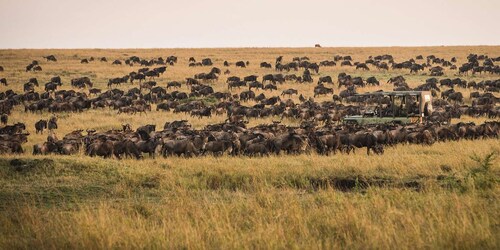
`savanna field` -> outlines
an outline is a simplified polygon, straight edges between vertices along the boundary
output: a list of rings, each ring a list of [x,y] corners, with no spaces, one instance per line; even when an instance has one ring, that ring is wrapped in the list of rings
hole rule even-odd
[[[155,104],[151,104],[151,111],[133,114],[121,113],[111,108],[91,108],[82,112],[26,112],[23,105],[14,106],[8,124],[25,123],[29,141],[22,145],[24,154],[0,154],[0,249],[94,249],[108,248],[135,249],[139,248],[196,249],[272,248],[287,249],[347,248],[352,249],[498,249],[500,245],[500,159],[500,143],[498,137],[437,141],[431,145],[402,143],[384,147],[384,154],[367,154],[362,148],[352,153],[320,154],[312,150],[306,153],[263,156],[230,155],[227,151],[222,156],[206,155],[189,158],[182,156],[143,155],[142,159],[89,157],[82,149],[74,155],[32,155],[33,146],[47,141],[48,130],[36,134],[34,125],[38,120],[57,116],[58,128],[53,132],[60,138],[77,129],[98,131],[121,130],[124,123],[134,129],[152,123],[159,131],[167,121],[186,120],[197,130],[211,124],[224,123],[228,117],[224,113],[200,118],[185,113],[157,110]],[[166,87],[168,82],[179,81],[182,85],[177,91],[190,92],[184,81],[198,73],[208,73],[213,66],[231,73],[220,75],[218,80],[205,83],[218,92],[229,92],[226,81],[228,76],[240,76],[274,74],[281,72],[259,66],[261,62],[275,63],[277,56],[283,56],[283,62],[291,62],[293,58],[307,56],[312,63],[333,59],[335,55],[350,55],[354,62],[363,62],[370,56],[391,54],[398,63],[423,54],[422,64],[430,54],[448,60],[455,56],[460,67],[470,53],[500,57],[500,46],[477,46],[470,47],[310,48],[152,49],[26,50],[0,50],[0,77],[7,80],[8,86],[0,85],[0,92],[11,90],[22,94],[23,84],[35,76],[40,84],[34,91],[43,92],[44,84],[59,75],[63,84],[58,89],[88,93],[88,88],[78,89],[71,86],[71,79],[88,76],[96,89],[108,90],[108,79],[124,76],[145,66],[124,64],[124,60],[134,55],[147,60],[160,57],[177,56],[179,61],[173,66],[168,65],[165,73],[155,79],[157,86]],[[312,73],[313,83],[297,83],[291,80],[277,86],[277,90],[253,90],[256,95],[279,96],[283,90],[293,88],[299,92],[289,98],[300,104],[299,94],[311,98],[319,77],[332,76],[334,95],[346,88],[338,88],[337,77],[341,72],[366,79],[374,75],[381,85],[357,88],[358,93],[380,90],[391,91],[395,87],[386,80],[401,74],[411,88],[421,85],[430,77],[428,68],[413,74],[407,69],[380,70],[370,64],[368,71],[346,66],[322,66],[318,73]],[[299,126],[301,119],[274,116],[246,119],[247,128],[279,121],[284,125]],[[446,67],[439,79],[459,77],[469,82],[500,79],[499,75],[489,73],[461,75]],[[498,117],[462,115],[451,123],[499,121]],[[212,66],[187,67],[191,56],[198,62],[205,58],[212,58]],[[471,88],[457,88],[464,96],[463,105],[472,105]],[[126,91],[140,85],[135,81],[111,86]],[[26,66],[36,59],[43,70],[38,72],[26,71]],[[332,94],[313,97],[315,102],[332,101]],[[250,62],[245,68],[234,66],[237,61]],[[54,54],[58,62],[48,61],[42,57]],[[249,88],[232,89],[230,94],[239,94]],[[303,75],[302,70],[281,73]],[[244,105],[251,106],[259,103],[250,99]],[[123,65],[111,65],[115,59],[121,60]],[[81,59],[96,59],[82,65]],[[100,57],[106,57],[108,62],[100,62]],[[281,95],[283,101],[290,97]]]

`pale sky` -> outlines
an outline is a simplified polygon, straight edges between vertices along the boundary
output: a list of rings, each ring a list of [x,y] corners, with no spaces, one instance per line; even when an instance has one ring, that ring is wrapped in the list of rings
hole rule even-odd
[[[325,46],[420,46],[443,45],[500,45],[500,0],[338,0],[170,0],[25,0],[0,0],[0,48],[158,48],[199,47],[310,47],[317,43]]]

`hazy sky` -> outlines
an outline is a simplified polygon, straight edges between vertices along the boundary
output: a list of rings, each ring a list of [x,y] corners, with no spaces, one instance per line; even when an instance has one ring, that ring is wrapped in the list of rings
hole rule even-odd
[[[469,45],[500,45],[500,0],[353,0],[217,0],[120,0],[0,0],[0,48],[143,48],[202,47],[310,47],[317,43],[323,46],[384,46]]]

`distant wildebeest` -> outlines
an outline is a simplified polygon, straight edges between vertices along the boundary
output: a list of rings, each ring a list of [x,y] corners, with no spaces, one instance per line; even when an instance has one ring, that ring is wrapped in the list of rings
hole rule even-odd
[[[320,77],[318,81],[318,84],[325,83],[329,83],[333,84],[333,80],[332,80],[331,76],[323,76],[325,77]]]
[[[239,61],[235,63],[236,67],[240,67],[245,68],[246,66],[245,62],[241,61]]]
[[[170,89],[171,87],[176,88],[181,88],[181,83],[176,81],[171,81],[173,82],[168,82],[167,85],[167,89]]]
[[[58,128],[57,121],[57,117],[53,116],[49,119],[49,120],[47,124],[47,128],[50,130],[53,130]]]
[[[262,62],[261,64],[260,62],[260,67],[263,68],[272,68],[272,65],[271,64],[266,62]]]
[[[39,133],[43,133],[43,130],[46,129],[47,129],[47,120],[39,120],[39,121],[35,123],[35,127],[37,135]]]
[[[57,60],[55,56],[54,55],[50,55],[48,56],[44,56],[44,58],[48,61],[52,61],[56,62]]]
[[[290,99],[291,95],[295,94],[296,96],[298,93],[298,91],[294,89],[289,89],[282,91],[281,97],[282,96],[288,95]]]

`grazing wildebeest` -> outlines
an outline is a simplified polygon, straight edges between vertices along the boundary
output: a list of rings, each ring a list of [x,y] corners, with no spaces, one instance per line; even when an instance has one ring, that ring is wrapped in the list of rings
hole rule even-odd
[[[8,86],[8,84],[6,78],[0,78],[0,83],[4,85],[4,86]]]
[[[265,62],[261,62],[260,65],[261,68],[272,68],[272,65],[269,63]]]
[[[366,84],[373,85],[373,86],[377,85],[376,86],[380,85],[380,83],[376,78],[372,76],[372,77],[367,78],[366,80]]]
[[[318,84],[325,83],[329,83],[333,84],[333,80],[332,80],[331,76],[323,76],[325,77],[320,77],[318,81]]]
[[[364,63],[360,63],[356,65],[356,69],[370,70],[369,69],[369,67]]]
[[[179,88],[181,87],[181,83],[176,81],[171,81],[173,82],[168,82],[167,85],[167,89],[170,89],[171,87],[175,88]]]
[[[44,58],[48,61],[52,61],[56,62],[57,60],[55,56],[53,55],[48,55],[50,56],[46,56],[42,57]]]
[[[325,95],[329,93],[333,94],[333,88],[327,88],[325,87],[321,84],[317,86],[314,89],[314,97],[318,96],[319,95]]]
[[[294,89],[286,89],[288,90],[284,90],[281,95],[282,96],[288,95],[289,97],[289,98],[294,94],[296,94],[297,96],[298,92],[298,91]]]

